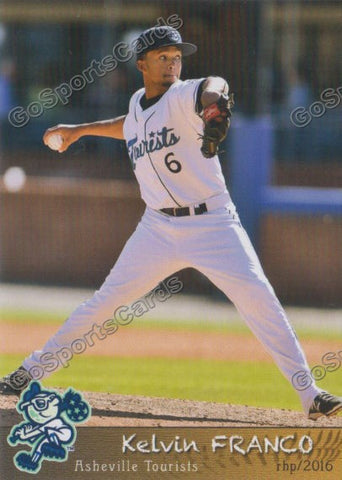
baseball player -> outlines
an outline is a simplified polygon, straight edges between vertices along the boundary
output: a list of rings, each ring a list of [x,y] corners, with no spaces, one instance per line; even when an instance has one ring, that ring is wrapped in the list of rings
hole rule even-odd
[[[93,297],[79,306],[41,350],[33,352],[16,371],[2,379],[0,392],[4,394],[20,393],[38,370],[42,379],[62,365],[56,365],[56,353],[63,347],[68,347],[94,324],[101,324],[112,316],[118,306],[130,304],[148,292],[166,277],[183,268],[194,267],[208,277],[234,304],[246,323],[271,355],[283,374],[295,386],[305,412],[311,420],[338,413],[342,408],[342,398],[334,396],[318,388],[310,375],[310,370],[299,342],[261,266],[237,213],[226,186],[217,154],[220,142],[225,138],[229,126],[233,99],[226,81],[216,76],[180,81],[182,57],[192,54],[198,49],[195,45],[183,42],[179,32],[171,27],[161,26],[147,30],[136,40],[137,68],[142,74],[144,86],[132,95],[126,115],[109,120],[77,125],[61,125],[48,129],[43,137],[46,145],[55,134],[61,135],[63,142],[58,151],[63,152],[83,135],[92,135],[124,139],[146,208],[141,220],[103,284]]]

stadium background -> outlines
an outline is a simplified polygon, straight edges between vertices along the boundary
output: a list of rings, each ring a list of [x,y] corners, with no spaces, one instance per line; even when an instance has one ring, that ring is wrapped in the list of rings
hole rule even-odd
[[[339,191],[342,181],[342,165],[341,106],[329,109],[304,128],[295,127],[290,119],[290,112],[301,104],[308,108],[326,88],[337,89],[341,83],[342,59],[338,47],[341,41],[341,4],[337,1],[143,1],[12,1],[0,2],[0,56],[1,175],[11,166],[21,166],[27,174],[26,185],[18,192],[10,192],[0,183],[1,217],[1,280],[5,282],[95,287],[101,284],[143,211],[143,207],[123,142],[86,137],[61,156],[42,145],[42,136],[46,128],[59,123],[79,123],[112,117],[125,113],[129,97],[142,83],[132,61],[120,63],[116,69],[71,95],[66,106],[59,102],[56,106],[29,120],[25,126],[15,128],[8,120],[8,113],[15,106],[27,106],[38,99],[39,92],[65,83],[88,67],[93,59],[99,60],[111,53],[114,45],[121,41],[130,41],[142,30],[176,13],[183,23],[180,32],[184,38],[198,45],[198,54],[184,61],[183,78],[216,74],[227,78],[236,99],[235,118],[220,160],[231,191],[262,260],[265,270],[281,299],[288,303],[333,307],[342,306],[342,227]],[[320,199],[327,189],[336,194],[336,210],[318,208],[317,212],[253,210],[253,193],[249,188],[251,171],[262,170],[265,155],[269,162],[270,185],[277,186],[316,188]],[[223,297],[200,273],[189,270],[181,273],[185,293],[198,293],[213,298]],[[256,152],[253,170],[242,171],[237,181],[234,166],[242,164],[243,144],[250,142],[253,150],[263,143],[269,142],[271,153]],[[240,205],[241,196],[248,200],[253,216],[251,220]]]
[[[92,294],[102,282],[137,223],[144,207],[122,141],[84,137],[61,156],[41,143],[45,129],[58,123],[77,123],[112,117],[126,112],[128,97],[142,84],[133,62],[120,62],[116,69],[71,94],[67,102],[30,117],[24,126],[13,126],[7,117],[14,107],[33,108],[42,91],[70,83],[92,64],[110,55],[117,42],[128,42],[146,28],[175,15],[184,23],[180,30],[183,38],[198,44],[198,53],[184,62],[183,78],[214,74],[226,77],[236,97],[234,120],[220,157],[230,190],[267,273],[283,303],[299,337],[320,387],[337,394],[341,384],[342,224],[341,107],[328,108],[303,128],[296,127],[291,121],[291,111],[303,104],[308,110],[328,87],[341,96],[341,3],[328,1],[72,1],[0,0],[0,271],[0,372],[1,376],[18,367],[28,353],[40,347],[56,330],[73,309]],[[261,425],[306,426],[311,423],[300,414],[282,409],[302,410],[297,396],[235,310],[204,277],[192,269],[175,274],[184,284],[183,290],[122,327],[112,336],[72,359],[72,368],[64,368],[43,382],[48,386],[76,389],[88,393],[94,407],[91,425],[219,425]],[[17,191],[8,191],[2,175],[15,165],[26,172],[26,183]],[[2,398],[0,423],[13,425],[14,403]],[[328,367],[323,361],[327,352],[335,358],[335,364]],[[324,420],[326,425],[341,426],[341,419]]]

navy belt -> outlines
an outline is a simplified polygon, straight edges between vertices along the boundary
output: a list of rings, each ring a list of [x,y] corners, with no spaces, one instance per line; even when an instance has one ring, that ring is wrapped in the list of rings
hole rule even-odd
[[[170,216],[178,217],[185,216],[196,215],[200,215],[208,211],[206,203],[202,203],[197,206],[193,207],[186,207],[168,208],[164,208],[160,210],[162,212]]]

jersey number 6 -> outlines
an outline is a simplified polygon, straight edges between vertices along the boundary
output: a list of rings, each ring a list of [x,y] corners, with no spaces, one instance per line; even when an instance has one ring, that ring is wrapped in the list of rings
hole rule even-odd
[[[170,157],[174,155],[174,153],[173,152],[169,152],[165,157],[164,161],[166,166],[170,172],[175,173],[179,173],[182,169],[182,167],[179,161],[175,160],[174,158],[169,159]]]

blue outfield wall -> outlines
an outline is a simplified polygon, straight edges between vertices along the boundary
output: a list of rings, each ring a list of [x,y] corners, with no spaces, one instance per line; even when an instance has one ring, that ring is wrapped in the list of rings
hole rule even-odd
[[[304,215],[317,215],[326,214],[342,216],[342,189],[331,188],[285,187],[271,186],[272,171],[274,159],[274,136],[275,130],[271,117],[265,116],[257,118],[249,119],[241,117],[235,117],[233,125],[229,132],[226,143],[226,148],[229,153],[229,186],[232,197],[237,207],[243,224],[256,248],[258,248],[259,226],[262,215],[269,213]]]

